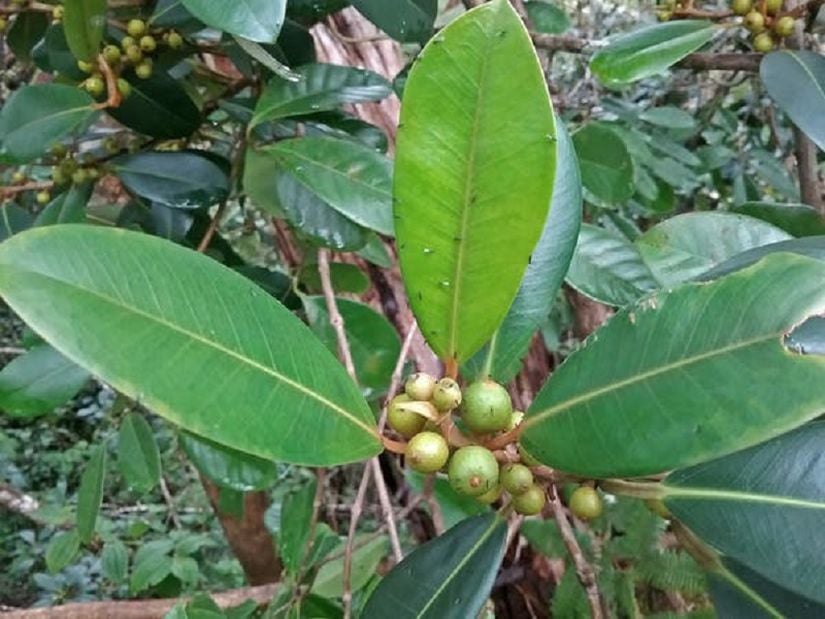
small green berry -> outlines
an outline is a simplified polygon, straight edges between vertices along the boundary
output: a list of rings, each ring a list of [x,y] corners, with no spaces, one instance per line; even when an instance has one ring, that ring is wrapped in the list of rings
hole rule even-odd
[[[126,50],[130,47],[138,45],[135,38],[130,36],[124,36],[120,42],[121,49]]]
[[[174,49],[178,49],[182,47],[183,43],[183,39],[181,35],[174,31],[168,33],[166,41],[170,48]]]
[[[758,11],[753,10],[747,14],[744,19],[744,25],[746,29],[755,34],[763,31],[765,27],[765,20],[763,15]]]
[[[472,432],[481,434],[495,432],[506,429],[511,421],[512,405],[510,397],[506,389],[491,379],[485,379],[472,384],[464,391],[461,409],[461,417],[465,424]]]
[[[130,62],[134,64],[138,64],[143,58],[143,54],[140,48],[136,45],[132,45],[125,49],[126,59]]]
[[[503,488],[513,495],[518,495],[523,493],[533,486],[534,482],[533,474],[528,467],[522,464],[508,464],[502,467],[500,477],[500,481]]]
[[[157,45],[156,41],[154,37],[150,35],[145,35],[140,38],[139,42],[139,46],[144,52],[149,53],[153,52],[156,49]]]
[[[118,92],[120,93],[123,98],[127,98],[131,92],[131,85],[126,79],[122,78],[118,78],[117,83]]]
[[[763,32],[754,36],[752,41],[755,51],[762,53],[767,53],[773,50],[775,46],[775,42],[772,35],[768,32]]]
[[[401,394],[392,399],[388,408],[388,412],[387,421],[390,426],[403,437],[409,439],[421,432],[426,422],[425,417],[408,410],[404,410],[400,405],[411,401],[411,398],[406,394]]]
[[[597,490],[588,486],[579,486],[572,494],[569,501],[569,506],[572,513],[578,518],[582,520],[590,520],[599,516],[603,510],[603,502]]]
[[[87,170],[88,179],[93,181],[100,178],[101,174],[100,170],[96,167],[88,167]]]
[[[24,182],[27,178],[25,173],[19,170],[17,170],[12,174],[11,179],[12,184],[20,184]]]
[[[413,437],[408,443],[405,451],[406,461],[413,470],[423,473],[433,473],[439,470],[446,464],[449,457],[449,448],[444,438],[439,434],[432,432],[421,432]]]
[[[735,15],[742,16],[746,15],[752,10],[753,6],[753,0],[733,0],[731,4],[731,9]]]
[[[143,59],[135,68],[135,73],[139,78],[144,79],[148,79],[152,74],[152,63],[150,59]]]
[[[53,181],[56,185],[62,185],[68,182],[69,178],[67,174],[62,170],[60,166],[54,166],[51,171],[51,177]]]
[[[133,19],[128,22],[127,27],[127,31],[129,35],[136,38],[142,36],[146,31],[146,24],[143,20],[137,19]]]
[[[436,381],[434,377],[424,372],[420,372],[411,375],[405,383],[404,389],[406,393],[412,400],[421,401],[427,401],[431,399],[436,385]]]
[[[64,157],[67,153],[67,149],[65,145],[61,143],[56,143],[51,146],[49,151],[52,156],[56,158],[60,158]]]
[[[78,185],[83,183],[88,179],[88,175],[87,171],[83,168],[78,168],[72,175],[71,179],[73,184],[77,184]]]
[[[77,60],[77,65],[78,69],[85,73],[90,73],[94,70],[94,65],[90,62],[85,61],[81,60]]]
[[[457,450],[450,460],[448,472],[450,485],[458,492],[471,496],[479,496],[485,494],[498,485],[499,473],[499,466],[497,460],[490,450],[480,446],[467,446]]]
[[[115,45],[106,45],[103,50],[102,54],[103,54],[105,60],[111,65],[113,65],[119,62],[121,58],[121,52],[120,48]]]
[[[513,507],[517,513],[524,515],[535,515],[541,512],[546,502],[546,496],[542,487],[535,484],[521,494],[513,496],[512,501]]]
[[[102,141],[102,146],[106,153],[111,154],[118,152],[119,148],[118,144],[116,139],[112,137],[107,137]]]
[[[54,22],[58,23],[63,20],[64,14],[64,7],[61,5],[55,5],[52,10],[52,18]]]
[[[773,30],[779,37],[784,38],[793,34],[795,27],[795,21],[793,17],[787,15],[778,19],[774,25]]]
[[[778,14],[781,10],[783,5],[783,0],[766,0],[766,12],[770,15],[774,15]]]
[[[37,193],[35,197],[38,204],[43,205],[47,204],[51,199],[51,195],[49,191],[44,190]]]
[[[2,17],[0,17],[0,32],[4,32],[6,29],[8,25],[8,23],[6,19]]]
[[[105,83],[101,77],[97,76],[91,76],[84,81],[83,86],[86,91],[94,97],[98,97],[104,93],[106,88]]]
[[[432,403],[439,411],[444,412],[452,410],[456,408],[461,404],[462,398],[462,394],[459,386],[453,379],[447,378],[442,378],[437,382],[432,395]]]

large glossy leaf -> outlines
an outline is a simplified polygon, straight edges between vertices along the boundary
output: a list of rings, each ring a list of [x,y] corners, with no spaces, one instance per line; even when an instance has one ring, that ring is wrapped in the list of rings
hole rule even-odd
[[[647,77],[661,73],[674,64],[712,39],[718,31],[712,22],[696,20],[679,20],[645,27],[636,31],[611,37],[607,45],[599,49],[592,58],[590,68],[599,79],[608,86],[620,86]]]
[[[732,208],[735,212],[766,221],[783,230],[795,237],[801,237],[825,234],[825,218],[814,208],[805,204],[792,204],[753,202],[748,202]]]
[[[825,537],[819,534],[825,514],[825,459],[822,455],[822,447],[825,442],[825,422],[815,422],[755,447],[673,473],[664,481],[665,503],[674,515],[711,546],[766,578],[795,593],[825,604],[825,593],[822,589],[822,575],[825,571]]]
[[[78,491],[76,520],[78,533],[82,542],[89,543],[93,537],[98,514],[102,500],[106,469],[106,450],[104,445],[99,445],[93,449],[89,460],[82,474]]]
[[[382,619],[388,617],[405,618],[463,619],[476,616],[488,597],[505,549],[506,523],[498,514],[490,513],[465,520],[439,537],[418,547],[386,575],[370,597],[362,614],[363,619]]]
[[[814,236],[805,238],[788,240],[761,246],[741,253],[700,275],[696,280],[709,281],[750,266],[760,260],[767,255],[784,252],[792,253],[810,257],[825,262],[825,236]]]
[[[557,293],[563,281],[575,248],[581,223],[582,209],[581,180],[577,161],[569,135],[561,122],[557,120],[558,138],[556,173],[550,210],[541,236],[532,254],[517,294],[504,320],[489,343],[468,361],[466,369],[473,374],[486,373],[502,384],[508,382],[515,376],[528,349],[533,335],[549,314]]]
[[[821,149],[825,151],[825,56],[812,51],[798,50],[780,50],[764,57],[760,66],[760,76],[769,94],[796,125],[810,137]]]
[[[762,442],[820,414],[825,404],[825,358],[791,353],[784,345],[785,334],[809,316],[822,313],[825,308],[825,265],[809,258],[778,253],[743,271],[708,284],[688,284],[669,292],[656,293],[618,313],[555,372],[529,408],[522,440],[530,454],[561,470],[594,477],[647,475],[700,462]],[[775,382],[781,376],[781,389]]]
[[[392,205],[392,164],[385,156],[368,147],[353,142],[331,138],[315,137],[284,140],[259,150],[261,154],[269,157],[280,172],[291,175],[295,181],[330,207],[357,224],[389,236],[393,236]]]
[[[161,466],[159,449],[152,428],[143,416],[137,413],[129,413],[122,422],[118,433],[117,452],[117,462],[119,470],[129,485],[142,493],[147,492],[160,482]]]
[[[200,112],[190,97],[178,81],[161,71],[155,71],[149,79],[139,79],[131,72],[124,75],[131,85],[131,94],[116,108],[108,108],[108,113],[120,122],[131,129],[156,138],[167,139],[187,137],[199,127],[201,120]]]
[[[329,64],[313,64],[304,66],[299,69],[303,79],[294,82],[276,78],[270,81],[258,100],[250,125],[251,128],[263,122],[292,116],[308,114],[337,108],[341,105],[382,99],[392,92],[390,83],[378,74],[369,71],[348,67]]]
[[[302,233],[316,242],[338,250],[354,250],[364,246],[368,238],[367,231],[331,207],[315,193],[311,191],[292,174],[277,167],[274,160],[266,152],[249,149],[247,153],[244,171],[244,188],[254,204],[276,216],[285,218]]]
[[[596,122],[589,124],[574,134],[573,140],[581,171],[581,179],[585,189],[599,200],[609,204],[620,204],[628,200],[634,193],[634,175],[633,162],[623,140],[619,136],[608,124]]]
[[[121,156],[112,161],[113,168],[125,186],[131,191],[149,201],[176,208],[197,208],[214,204],[225,199],[229,192],[229,180],[225,171],[211,159],[194,152],[145,152]]]
[[[227,446],[265,458],[319,466],[359,460],[381,451],[369,407],[338,362],[297,318],[247,279],[204,256],[158,238],[122,230],[68,225],[32,229],[0,244],[0,291],[9,305],[42,337],[70,358],[167,419],[193,432]]]
[[[89,379],[89,373],[48,345],[41,345],[10,361],[0,372],[0,410],[15,417],[32,417],[49,412],[76,395]]]
[[[619,233],[590,224],[582,224],[577,243],[567,274],[567,283],[583,294],[602,303],[619,307],[635,301],[658,287],[653,275],[645,264],[636,246]]]
[[[241,492],[260,490],[270,487],[278,476],[277,465],[270,460],[259,458],[188,433],[181,433],[178,440],[182,449],[201,473],[220,486]]]
[[[397,146],[394,186],[396,229],[401,267],[410,301],[425,338],[439,356],[463,362],[487,342],[504,317],[516,293],[532,251],[542,231],[550,201],[554,176],[556,128],[546,86],[527,32],[515,11],[504,0],[495,0],[469,12],[447,26],[420,54],[406,82]],[[490,275],[495,274],[495,286],[490,286]]]
[[[274,43],[277,38],[284,20],[287,0],[236,0],[232,2],[216,2],[212,0],[183,0],[183,4],[189,12],[208,26],[254,41],[264,43]]]
[[[659,283],[666,287],[673,286],[696,277],[739,253],[764,245],[790,239],[791,235],[770,224],[747,216],[720,212],[700,212],[679,215],[654,226],[637,239],[635,243],[643,259]]]
[[[0,113],[0,142],[3,152],[17,161],[26,162],[45,154],[51,146],[83,125],[94,114],[92,98],[84,91],[75,87],[61,84],[38,84],[25,86],[14,92],[4,104]]]
[[[425,43],[432,33],[435,19],[438,12],[438,0],[397,0],[391,3],[384,0],[353,0],[352,4],[368,19],[391,37],[399,41]]]
[[[106,24],[106,15],[107,5],[106,0],[65,0],[63,4],[64,10],[63,24],[66,37],[69,47],[75,57],[79,59],[88,61],[93,59],[98,53]]]

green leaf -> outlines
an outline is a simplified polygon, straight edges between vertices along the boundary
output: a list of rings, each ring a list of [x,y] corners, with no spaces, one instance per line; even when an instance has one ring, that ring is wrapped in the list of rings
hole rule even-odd
[[[118,433],[117,462],[119,469],[129,486],[141,493],[145,493],[152,489],[160,480],[161,470],[160,453],[151,427],[144,417],[137,413],[130,413],[122,422]]]
[[[173,556],[170,572],[183,583],[190,585],[197,583],[201,578],[201,573],[197,561],[191,557]],[[213,614],[217,619],[221,619],[225,616],[221,614]],[[192,619],[193,616],[190,611],[189,618]]]
[[[274,462],[253,456],[188,433],[180,433],[179,444],[189,458],[201,473],[220,486],[241,492],[259,490],[270,487],[278,476],[277,466]]]
[[[491,341],[466,364],[468,372],[474,375],[485,372],[501,383],[507,383],[517,374],[535,332],[548,316],[569,266],[575,247],[581,223],[582,203],[580,173],[570,137],[560,120],[557,124],[558,132],[557,165],[550,211],[541,236],[532,254],[517,294],[504,320]]]
[[[63,24],[68,45],[73,55],[80,60],[91,61],[98,55],[106,23],[106,17],[107,5],[106,0],[64,0],[63,5],[64,9]]]
[[[760,64],[760,77],[769,94],[779,106],[790,118],[821,150],[825,150],[825,56],[812,51],[798,50],[782,50],[766,55]]]
[[[43,71],[57,72],[73,80],[79,81],[88,77],[78,68],[76,59],[69,49],[62,22],[56,24],[52,23],[47,29],[45,36],[36,44],[31,53],[34,64]]]
[[[633,163],[624,141],[607,123],[593,122],[588,124],[573,135],[573,141],[579,161],[582,181],[585,188],[598,199],[609,204],[620,204],[626,202],[635,192]]]
[[[312,64],[303,66],[299,70],[304,79],[294,82],[274,78],[269,82],[258,100],[250,125],[254,127],[264,122],[294,116],[314,113],[320,111],[334,109],[342,105],[383,99],[392,92],[391,85],[383,77],[370,71],[329,64]]]
[[[105,543],[101,556],[101,570],[103,575],[115,584],[119,584],[125,581],[128,573],[128,551],[125,545],[118,539],[113,539]]]
[[[152,137],[162,139],[170,139],[188,137],[201,125],[201,113],[180,83],[162,71],[155,71],[149,79],[138,79],[132,71],[123,75],[131,83],[131,94],[116,108],[108,108],[107,112],[117,120],[129,128]]]
[[[612,477],[646,475],[701,462],[766,440],[820,414],[825,403],[825,358],[791,353],[784,344],[785,336],[794,326],[825,309],[825,291],[821,285],[825,264],[803,257],[777,253],[750,268],[708,284],[686,284],[670,292],[657,293],[618,313],[554,373],[529,408],[521,440],[528,452],[553,468],[590,477]],[[776,376],[782,376],[782,389],[776,389]]]
[[[346,263],[334,262],[329,264],[331,282],[336,293],[350,293],[358,295],[366,293],[371,284],[367,275],[357,265]],[[298,274],[298,282],[311,294],[321,294],[323,290],[317,263],[305,260]]]
[[[389,541],[384,535],[363,544],[363,538],[356,537],[356,549],[352,556],[351,579],[351,591],[358,591],[364,587],[375,574],[380,563],[386,557],[389,547]],[[318,571],[311,590],[313,594],[327,598],[340,598],[343,594],[343,557],[323,564]]]
[[[679,20],[645,27],[630,33],[611,37],[607,45],[601,48],[594,54],[590,63],[590,68],[599,80],[609,86],[620,86],[641,79],[659,74],[711,40],[718,31],[712,22],[700,20]]]
[[[394,39],[401,42],[425,43],[432,34],[434,21],[438,12],[438,0],[397,0],[391,3],[384,0],[353,0],[351,4],[374,24]]]
[[[213,205],[226,199],[229,192],[229,179],[224,169],[212,160],[193,151],[187,152],[145,152],[121,156],[112,161],[112,167],[128,190],[149,201],[176,208],[196,208]]]
[[[73,183],[70,188],[53,199],[38,215],[34,223],[35,226],[43,226],[61,223],[83,223],[86,219],[86,207],[94,188],[94,183],[88,182],[78,185]]]
[[[49,21],[44,12],[25,11],[18,14],[6,35],[6,42],[18,61],[28,63],[31,59],[31,53],[35,45],[42,39],[48,27]]]
[[[65,357],[49,345],[40,345],[12,360],[0,372],[0,409],[10,415],[17,417],[33,417],[50,412],[57,407],[65,403],[77,394],[91,377],[88,372]]]
[[[396,331],[386,318],[367,305],[346,299],[338,298],[337,305],[343,319],[359,383],[365,396],[372,399],[386,392],[401,349],[401,342]],[[304,297],[304,306],[310,326],[318,337],[333,354],[337,354],[337,339],[330,323],[324,298],[320,296]]]
[[[309,193],[345,217],[362,226],[389,236],[393,236],[392,203],[392,164],[385,156],[370,148],[352,142],[331,138],[318,137],[283,140],[257,151],[271,160],[271,165],[278,168],[279,173],[288,174]]]
[[[5,153],[20,162],[30,161],[46,153],[52,145],[73,132],[86,123],[95,112],[92,108],[93,100],[86,92],[76,87],[62,84],[38,84],[25,86],[14,92],[8,99],[0,112],[0,142]]]
[[[354,250],[363,247],[367,239],[367,231],[328,205],[315,193],[311,191],[294,176],[276,167],[271,157],[264,152],[259,152],[251,149],[247,150],[244,171],[244,188],[254,204],[276,216],[285,218],[302,233],[317,243],[339,250]]]
[[[811,533],[820,530],[825,512],[825,460],[822,456],[822,446],[825,442],[825,422],[815,422],[755,447],[672,473],[664,481],[665,503],[675,516],[712,547],[771,581],[797,594],[825,605],[821,576],[825,571],[825,538]],[[787,402],[796,402],[791,392],[786,392]],[[783,383],[793,378],[783,374]]]
[[[212,0],[183,0],[183,4],[189,12],[205,24],[219,30],[227,32],[259,43],[274,43],[277,38],[285,18],[286,0],[237,0],[233,2],[216,2]]]
[[[381,451],[372,413],[340,364],[296,317],[244,277],[202,255],[158,238],[122,230],[70,225],[32,229],[0,244],[0,289],[7,303],[45,340],[125,394],[193,433],[263,458],[320,466],[361,460]],[[198,385],[198,389],[180,389],[184,384]]]
[[[368,600],[362,615],[363,619],[375,619],[393,617],[397,619],[414,618],[462,619],[476,616],[488,597],[504,553],[507,528],[504,520],[496,514],[490,513],[468,519],[449,530],[445,534],[418,547],[386,575]]]
[[[764,245],[790,239],[790,235],[772,225],[747,216],[720,212],[695,212],[673,217],[653,227],[637,239],[635,243],[643,259],[658,282],[665,287],[670,287],[689,280],[705,272],[737,254]]]
[[[82,474],[78,491],[76,521],[78,534],[83,543],[89,543],[94,535],[96,521],[102,500],[106,469],[106,446],[100,445],[93,449],[92,454]]]
[[[381,238],[374,234],[368,234],[366,243],[357,253],[360,257],[381,268],[388,269],[392,267],[393,261],[388,252]]]
[[[307,556],[314,501],[317,484],[314,477],[311,482],[303,485],[296,491],[286,496],[281,507],[281,520],[278,541],[280,555],[285,567],[290,574],[297,574]]]
[[[553,4],[540,1],[531,0],[525,4],[528,17],[537,32],[549,34],[561,34],[568,30],[571,25],[570,20],[566,12],[562,9]]]
[[[445,526],[451,528],[467,518],[490,511],[489,505],[480,502],[474,498],[464,494],[460,494],[454,490],[446,478],[435,476],[433,480],[432,495],[437,502],[441,510]],[[425,487],[425,475],[406,467],[405,472],[405,479],[412,489],[417,492],[423,492]]]
[[[809,257],[825,262],[825,235],[778,242],[755,248],[741,253],[703,274],[696,280],[709,281],[750,266],[768,255],[783,252],[787,252]]]
[[[690,130],[695,128],[697,123],[693,115],[679,108],[672,106],[663,106],[646,110],[639,114],[638,118],[651,124],[669,129],[673,129]]]
[[[18,233],[29,228],[33,225],[34,221],[30,212],[13,203],[6,203],[0,210],[0,241],[3,241]]]
[[[618,232],[607,230],[591,224],[582,224],[576,248],[567,273],[567,283],[586,296],[608,305],[620,307],[637,300],[658,286],[649,269],[645,264],[637,247]]]
[[[394,188],[397,243],[405,285],[424,337],[439,357],[463,362],[487,342],[504,317],[517,292],[530,255],[540,235],[549,207],[554,178],[556,129],[548,92],[529,37],[514,9],[504,0],[495,0],[469,12],[449,24],[422,51],[412,69],[405,88],[397,146]],[[495,286],[489,285],[492,272],[496,278]]]
[[[146,543],[139,547],[134,557],[129,587],[130,593],[133,595],[159,583],[171,573],[172,565],[172,558],[168,555],[172,548],[172,540],[162,539]]]
[[[756,202],[747,202],[733,208],[734,212],[756,218],[769,223],[796,237],[812,236],[825,234],[825,218],[814,208],[805,204],[791,204]]]
[[[56,573],[62,570],[73,562],[79,551],[80,547],[80,538],[76,529],[57,533],[52,537],[46,549],[45,558],[47,569],[52,573]]]

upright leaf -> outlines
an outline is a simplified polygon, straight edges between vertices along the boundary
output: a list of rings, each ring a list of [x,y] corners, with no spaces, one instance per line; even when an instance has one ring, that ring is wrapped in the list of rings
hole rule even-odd
[[[438,12],[438,0],[397,0],[391,3],[384,0],[353,0],[353,6],[373,23],[395,40],[403,42],[410,42],[425,43],[432,34],[434,21]]]
[[[141,493],[145,493],[152,489],[160,480],[161,470],[160,453],[151,427],[143,416],[137,413],[130,413],[122,422],[118,434],[117,463],[121,473],[129,485]]]
[[[825,422],[815,422],[755,447],[673,473],[664,481],[665,505],[697,535],[714,548],[782,587],[824,605],[825,595],[822,589],[822,575],[825,571],[825,538],[819,534],[825,514],[825,460],[822,456],[822,447],[825,442]]]
[[[791,353],[784,344],[785,336],[794,326],[825,309],[825,291],[822,286],[825,264],[806,258],[777,253],[750,268],[708,284],[688,284],[669,292],[657,293],[618,313],[554,373],[529,408],[522,440],[528,452],[554,468],[587,476],[602,477],[647,475],[708,460],[750,446],[780,434],[820,414],[825,404],[825,358]],[[782,376],[781,390],[776,387],[776,377]]]
[[[544,79],[527,32],[515,11],[504,0],[495,0],[463,15],[440,32],[419,55],[406,83],[398,138],[394,184],[396,231],[401,266],[410,301],[425,337],[438,356],[463,362],[488,341],[511,305],[541,230],[549,206],[554,176],[556,127]],[[495,286],[490,286],[490,275],[495,274]]]
[[[488,513],[465,520],[442,535],[418,547],[384,577],[368,600],[362,615],[363,619],[376,619],[390,617],[400,619],[413,618],[462,619],[476,616],[487,599],[504,553],[507,528],[504,520],[495,513]]]
[[[812,51],[787,49],[775,52],[764,57],[760,66],[760,77],[769,94],[790,119],[815,142],[821,150],[825,150],[825,56]]]
[[[100,445],[93,449],[92,454],[81,477],[77,498],[77,512],[76,516],[77,530],[81,541],[88,544],[94,535],[96,521],[102,500],[104,483],[106,471],[106,446]]]
[[[212,0],[182,0],[184,5],[189,12],[205,24],[219,30],[261,43],[274,43],[277,38],[284,21],[287,0],[236,0],[232,2],[216,2]]]
[[[317,485],[314,477],[312,482],[304,485],[284,499],[281,510],[281,521],[278,540],[280,555],[287,570],[291,574],[297,573],[307,555],[314,501]]]
[[[274,462],[253,456],[188,433],[180,433],[179,442],[182,449],[200,472],[219,486],[240,492],[260,490],[270,487],[278,476],[278,470]]]
[[[573,141],[578,158],[581,171],[581,179],[585,189],[599,200],[609,204],[620,204],[628,200],[634,193],[634,177],[633,162],[623,140],[608,124],[597,122],[588,124],[574,134]]]
[[[81,60],[90,61],[94,59],[98,53],[106,24],[106,17],[107,5],[106,0],[64,0],[63,6],[64,10],[63,22],[66,38],[70,49],[75,57]]]
[[[125,581],[128,571],[128,551],[125,545],[118,539],[112,539],[105,543],[101,556],[101,571],[104,576],[114,583],[119,584]]]
[[[339,363],[296,317],[247,279],[204,256],[158,238],[122,230],[68,225],[32,229],[0,244],[0,291],[9,305],[43,337],[70,358],[171,421],[199,435],[259,457],[320,466],[360,460],[381,451],[371,411]]]

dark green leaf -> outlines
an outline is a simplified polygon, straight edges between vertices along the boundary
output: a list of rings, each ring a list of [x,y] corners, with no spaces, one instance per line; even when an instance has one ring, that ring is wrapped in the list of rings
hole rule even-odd
[[[203,29],[203,24],[190,13],[183,4],[182,0],[158,0],[155,5],[151,18],[148,20],[151,26],[158,28],[174,28],[187,31],[198,30]]]
[[[587,476],[607,477],[647,475],[700,462],[764,441],[820,414],[825,404],[825,358],[791,353],[784,344],[786,333],[810,316],[821,314],[825,308],[825,289],[821,286],[825,264],[808,258],[778,253],[747,269],[709,284],[687,284],[672,291],[654,294],[619,312],[555,372],[529,408],[522,440],[529,453],[557,469]],[[776,389],[776,376],[782,376],[782,389]]]
[[[64,10],[63,22],[65,34],[69,48],[76,58],[85,61],[91,61],[98,55],[106,23],[106,17],[107,5],[106,0],[64,0],[63,4]]]
[[[449,530],[445,534],[418,547],[386,575],[370,597],[362,614],[363,619],[410,618],[464,619],[468,617],[475,617],[487,599],[504,553],[507,528],[504,520],[496,514],[490,513],[468,519]]]
[[[188,433],[180,433],[179,444],[201,473],[220,486],[241,492],[266,489],[272,485],[278,474],[277,468],[274,462],[253,456]]]
[[[818,145],[821,150],[825,150],[825,56],[812,51],[798,50],[782,50],[767,55],[763,58],[760,68],[760,77],[769,94],[797,126],[803,131]]]
[[[233,2],[216,2],[212,0],[183,0],[183,4],[189,12],[205,24],[214,28],[254,41],[264,43],[273,43],[277,38],[284,20],[287,0],[237,0]]]
[[[0,241],[3,241],[17,233],[27,229],[33,225],[34,219],[28,211],[13,203],[6,203],[0,210]]]
[[[45,154],[52,145],[73,132],[86,123],[95,112],[92,108],[93,100],[86,92],[75,87],[61,84],[38,84],[25,86],[14,92],[4,104],[0,113],[0,140],[4,152],[20,162],[26,162]]]
[[[602,82],[609,86],[620,86],[647,77],[661,73],[674,64],[709,41],[715,36],[717,30],[712,22],[700,20],[679,20],[645,27],[629,34],[616,35],[609,40],[608,45],[599,49],[594,55],[590,63],[591,70]]]
[[[83,80],[87,76],[78,68],[76,59],[69,49],[62,23],[53,24],[49,26],[43,39],[36,44],[32,51],[32,59],[37,67],[44,71],[57,72],[73,80]]]
[[[525,4],[528,16],[533,26],[537,32],[552,34],[562,34],[570,28],[570,20],[566,12],[562,9],[553,4],[542,1],[532,0]]]
[[[757,218],[772,224],[777,227],[796,237],[812,236],[825,234],[825,218],[813,207],[803,204],[790,204],[755,202],[747,202],[733,208],[734,212]]]
[[[104,576],[115,584],[119,584],[126,580],[128,569],[128,552],[126,546],[119,539],[113,539],[105,543],[101,556],[101,570]]]
[[[79,185],[74,184],[66,191],[60,194],[49,203],[38,215],[34,223],[35,226],[43,226],[64,223],[83,223],[86,219],[86,207],[95,186],[91,181]]]
[[[514,9],[504,0],[495,0],[459,17],[432,39],[414,64],[406,85],[397,146],[394,188],[396,227],[400,264],[411,305],[426,339],[438,356],[463,362],[484,345],[502,321],[518,289],[532,251],[542,231],[550,202],[554,176],[556,128],[546,86],[528,34]],[[496,286],[490,286],[490,275],[495,273]]]
[[[89,373],[48,345],[40,345],[14,359],[0,370],[0,409],[14,417],[32,417],[50,412],[76,395],[89,379]]]
[[[108,113],[129,128],[152,137],[163,139],[170,139],[188,137],[199,127],[201,120],[200,111],[178,81],[161,71],[155,71],[149,79],[139,79],[132,73],[126,73],[125,77],[131,83],[131,94],[116,108],[108,108]]]
[[[307,556],[309,538],[313,511],[313,507],[317,484],[314,478],[311,482],[303,485],[296,491],[290,494],[284,499],[281,510],[281,520],[278,541],[280,555],[285,567],[290,574],[297,574]]]
[[[139,547],[134,557],[133,566],[129,587],[130,593],[133,595],[159,583],[171,573],[172,560],[168,553],[172,550],[172,540],[162,539],[147,543]]]
[[[32,49],[42,38],[47,30],[49,21],[44,12],[24,11],[18,15],[6,34],[6,42],[17,59],[22,62],[28,62],[31,58]]]
[[[357,252],[359,256],[373,264],[384,269],[388,269],[392,267],[393,261],[388,252],[381,238],[374,234],[368,234],[366,244]]]
[[[45,558],[46,565],[49,572],[54,573],[58,572],[62,570],[73,562],[80,548],[80,538],[76,529],[68,531],[58,532],[51,539],[46,549]]]
[[[318,21],[327,15],[338,11],[350,4],[345,0],[289,0],[287,7],[287,14],[304,23],[312,24]]]
[[[120,391],[189,431],[259,457],[320,466],[359,460],[376,454],[381,448],[370,409],[339,363],[297,318],[245,278],[198,253],[145,234],[86,226],[63,225],[32,229],[0,244],[0,289],[7,303],[41,336]],[[198,389],[180,389],[185,384],[198,384]],[[294,423],[297,410],[301,415],[301,424]]]
[[[338,293],[350,293],[360,295],[365,293],[370,288],[370,281],[366,274],[354,264],[334,262],[330,264],[330,277],[334,290]],[[321,294],[323,291],[317,263],[313,261],[304,263],[298,275],[299,282],[311,294]]]
[[[122,421],[118,435],[118,446],[117,450],[119,470],[129,485],[141,493],[145,493],[152,489],[160,481],[161,467],[159,450],[151,427],[141,414],[131,413]]]
[[[573,141],[578,158],[581,172],[582,182],[586,190],[593,194],[597,199],[610,204],[620,204],[628,200],[634,193],[634,179],[633,163],[623,140],[606,123],[590,123],[573,135]]]
[[[438,0],[397,0],[391,3],[384,0],[351,0],[354,7],[374,24],[395,40],[403,42],[410,42],[425,43],[432,34],[434,21],[438,12]]]
[[[693,115],[681,109],[671,106],[664,106],[646,110],[639,114],[639,119],[654,125],[671,129],[694,129],[696,126],[696,120]]]
[[[702,274],[697,280],[704,281],[709,281],[742,269],[751,265],[768,255],[780,252],[788,252],[810,257],[825,262],[825,235],[784,241],[761,246],[741,253],[712,269]]]
[[[94,535],[97,518],[102,500],[106,469],[106,446],[100,445],[93,449],[89,461],[86,466],[81,477],[77,498],[77,508],[76,521],[78,534],[82,542],[89,543]]]

